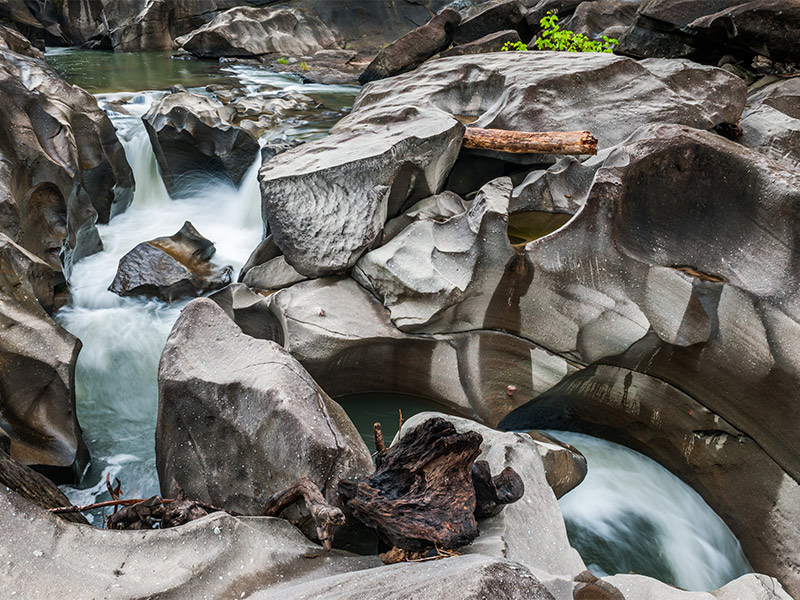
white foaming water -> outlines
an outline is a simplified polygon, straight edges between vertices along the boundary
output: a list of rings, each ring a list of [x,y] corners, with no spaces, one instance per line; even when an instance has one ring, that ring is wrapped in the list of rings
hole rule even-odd
[[[89,503],[105,492],[105,476],[121,478],[126,497],[146,497],[158,492],[154,450],[154,434],[157,412],[157,366],[164,344],[174,322],[187,301],[169,303],[141,298],[122,298],[107,290],[115,275],[120,258],[138,244],[157,237],[173,235],[188,220],[206,237],[216,243],[217,252],[212,260],[219,265],[231,264],[238,270],[261,239],[263,228],[260,211],[256,160],[238,189],[217,180],[198,178],[191,194],[179,200],[171,200],[159,175],[151,146],[140,117],[162,93],[144,92],[139,94],[112,94],[98,97],[99,102],[109,113],[117,129],[136,179],[136,190],[131,208],[98,229],[104,244],[104,251],[84,259],[75,265],[70,280],[72,304],[59,311],[58,320],[83,342],[76,369],[76,393],[79,417],[92,455],[92,467],[79,487],[65,486],[65,492],[76,503]]]
[[[718,515],[687,485],[656,462],[628,448],[583,434],[560,431],[550,431],[554,437],[574,446],[586,456],[588,463],[588,476],[578,487],[561,498],[559,503],[566,522],[572,545],[578,549],[591,571],[598,575],[634,572],[651,576],[685,589],[696,591],[711,591],[744,574],[752,571],[736,539]]]

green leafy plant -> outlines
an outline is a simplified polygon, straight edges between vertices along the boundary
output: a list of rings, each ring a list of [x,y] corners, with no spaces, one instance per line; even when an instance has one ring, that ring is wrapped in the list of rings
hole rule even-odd
[[[289,61],[285,58],[279,58],[275,61],[278,63],[284,65],[288,65],[289,63]]]
[[[596,41],[591,40],[582,34],[577,34],[568,30],[562,30],[558,24],[558,18],[554,11],[549,11],[540,21],[542,30],[534,43],[537,49],[572,52],[602,52],[611,53],[618,43],[617,39],[601,36],[600,40]]]
[[[504,44],[501,49],[503,51],[527,51],[528,49],[527,45],[521,41],[513,42],[509,41]]]
[[[299,67],[301,71],[306,72],[310,70],[310,67],[308,63],[304,61],[299,62]]]

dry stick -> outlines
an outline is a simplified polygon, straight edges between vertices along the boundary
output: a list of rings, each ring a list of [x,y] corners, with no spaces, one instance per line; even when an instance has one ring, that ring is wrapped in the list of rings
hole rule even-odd
[[[494,150],[508,153],[521,154],[537,153],[546,154],[581,155],[597,155],[597,140],[589,131],[551,132],[524,132],[493,129],[467,128],[463,137],[462,148],[469,149]]]
[[[380,422],[376,422],[373,426],[374,439],[376,450],[378,454],[385,452],[386,448],[382,432],[382,428]]]
[[[399,417],[398,433],[400,433],[401,432],[404,420],[403,419],[402,410],[400,409],[398,409]]]
[[[331,550],[334,530],[337,526],[344,524],[345,520],[343,512],[338,508],[327,504],[324,497],[318,487],[304,476],[296,483],[282,491],[272,495],[266,502],[262,515],[276,517],[292,504],[302,499],[307,509],[315,521],[318,539],[326,551]]]
[[[74,505],[63,507],[50,508],[47,511],[54,514],[65,514],[70,513],[83,512],[111,506],[131,506],[145,501],[149,499],[138,498],[140,499],[123,499],[113,500],[85,505]],[[224,512],[233,516],[242,516],[241,513],[198,501],[193,501],[199,506],[210,511],[215,511]],[[168,504],[176,501],[175,499],[162,499],[162,504]]]

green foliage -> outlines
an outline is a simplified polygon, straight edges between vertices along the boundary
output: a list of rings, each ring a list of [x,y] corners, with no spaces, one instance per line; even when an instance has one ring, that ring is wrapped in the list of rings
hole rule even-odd
[[[527,51],[528,49],[527,45],[522,42],[509,42],[511,41],[505,43],[501,49],[503,51]]]
[[[618,44],[618,40],[603,35],[599,41],[591,40],[582,34],[577,34],[568,30],[562,30],[558,24],[558,18],[553,11],[549,11],[540,21],[542,29],[534,44],[538,50],[548,50],[572,52],[602,52],[611,53],[614,47]]]
[[[306,72],[310,70],[310,67],[308,63],[304,61],[299,62],[299,67],[301,71]]]
[[[285,58],[279,58],[275,61],[278,63],[283,65],[287,65],[289,64],[287,59]]]

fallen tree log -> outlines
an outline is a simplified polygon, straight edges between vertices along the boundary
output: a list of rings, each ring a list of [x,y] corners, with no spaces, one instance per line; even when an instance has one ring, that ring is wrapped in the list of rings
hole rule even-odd
[[[489,150],[517,154],[548,154],[571,155],[597,155],[598,140],[588,131],[553,132],[526,132],[476,128],[468,127],[465,132],[462,144],[463,149]]]
[[[475,512],[478,504],[473,480],[477,478],[481,491],[481,512],[495,514],[514,496],[521,497],[524,487],[516,474],[508,469],[494,479],[490,475],[487,462],[480,461],[477,474],[473,476],[475,460],[481,451],[482,436],[475,432],[458,433],[452,424],[442,418],[431,418],[410,432],[381,454],[381,461],[375,473],[367,477],[339,481],[338,491],[342,501],[355,517],[376,531],[382,540],[395,547],[412,552],[423,552],[430,548],[454,549],[470,543],[479,535]],[[507,484],[515,490],[507,490]]]

